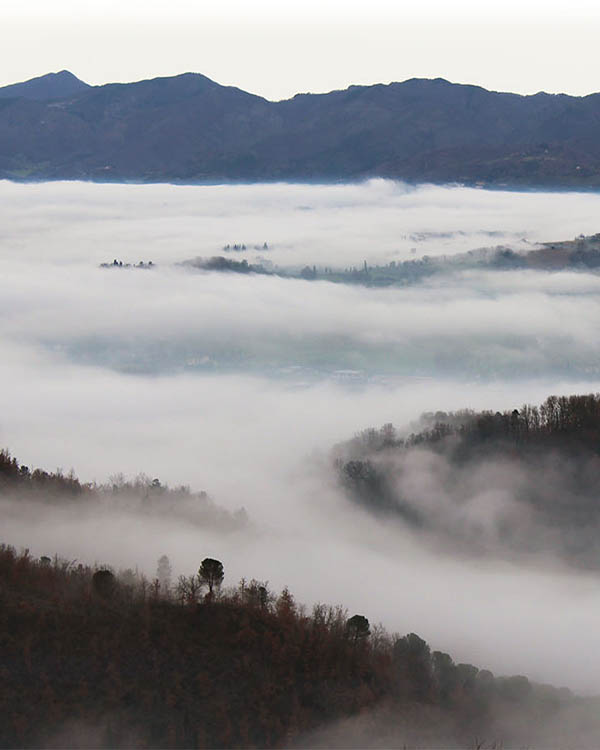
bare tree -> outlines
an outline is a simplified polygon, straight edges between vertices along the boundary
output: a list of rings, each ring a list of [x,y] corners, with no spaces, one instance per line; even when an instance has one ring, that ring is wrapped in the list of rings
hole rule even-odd
[[[182,605],[187,604],[192,604],[197,603],[199,594],[201,589],[201,584],[197,576],[187,576],[181,575],[178,579],[176,590],[177,597]]]

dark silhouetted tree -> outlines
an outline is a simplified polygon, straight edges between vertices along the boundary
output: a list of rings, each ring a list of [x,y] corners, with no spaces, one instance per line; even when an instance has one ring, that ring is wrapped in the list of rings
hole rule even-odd
[[[370,633],[370,628],[368,619],[361,615],[356,614],[348,619],[346,623],[346,631],[351,640],[355,643],[359,640],[366,638]]]
[[[209,558],[205,558],[202,562],[198,572],[198,577],[202,585],[208,586],[209,592],[209,596],[212,597],[215,588],[219,588],[223,582],[224,576],[224,568],[222,563],[215,559]]]
[[[393,661],[396,666],[399,693],[405,698],[422,702],[430,701],[432,697],[433,680],[430,649],[427,643],[416,634],[412,633],[395,641],[393,649]]]

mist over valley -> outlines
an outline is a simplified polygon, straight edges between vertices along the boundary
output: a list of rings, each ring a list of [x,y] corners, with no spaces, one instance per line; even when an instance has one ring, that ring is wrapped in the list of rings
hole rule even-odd
[[[500,246],[520,257],[550,244],[598,233],[599,194],[491,191],[453,186],[417,186],[378,179],[359,184],[196,186],[0,182],[0,386],[5,394],[0,422],[0,445],[16,458],[14,480],[0,484],[3,543],[31,551],[33,582],[41,555],[74,560],[92,569],[136,570],[152,581],[159,557],[168,554],[174,579],[197,570],[203,557],[224,562],[227,586],[252,577],[276,593],[288,586],[300,604],[337,603],[394,633],[415,633],[456,661],[593,696],[600,693],[598,674],[600,592],[597,548],[598,424],[578,424],[569,441],[527,449],[510,438],[510,415],[525,404],[540,405],[549,397],[600,392],[600,277],[595,267],[571,263],[558,268],[463,266],[452,258]],[[440,443],[382,445],[380,427],[393,422],[395,442],[432,430],[464,409],[491,414],[491,425],[509,425],[492,450],[459,453],[464,435],[447,430]],[[304,267],[348,269],[408,262],[425,257],[447,260],[443,270],[406,285],[374,286],[300,277]],[[388,484],[384,493],[368,495],[347,483],[333,457],[371,463]],[[296,277],[192,268],[182,261],[219,256],[296,272]],[[394,732],[379,735],[333,723],[324,735],[296,735],[301,746],[344,746],[349,731],[381,743],[405,741]],[[53,491],[20,476],[21,465],[77,478],[82,492]],[[560,735],[590,748],[599,735],[586,706],[567,704],[585,733]],[[394,507],[382,513],[365,501],[383,499]],[[56,586],[75,591],[74,579],[58,575]],[[101,268],[117,258],[131,267]],[[507,738],[527,736],[505,726]],[[223,633],[236,628],[224,614]],[[380,728],[389,722],[384,706]]]

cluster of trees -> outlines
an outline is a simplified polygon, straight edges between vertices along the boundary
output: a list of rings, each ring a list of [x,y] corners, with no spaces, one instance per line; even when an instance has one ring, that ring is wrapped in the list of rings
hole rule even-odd
[[[104,262],[100,264],[100,268],[128,268],[147,269],[151,269],[155,268],[155,264],[151,261],[146,262],[140,261],[136,264],[127,263],[123,263],[123,261],[115,259],[111,262]]]
[[[437,412],[434,418],[435,423],[429,429],[409,436],[405,443],[408,447],[423,444],[432,445],[452,435],[459,437],[462,443],[474,449],[479,445],[504,443],[523,449],[557,447],[569,452],[579,453],[583,450],[600,454],[600,394],[563,396],[551,395],[539,406],[525,404],[519,409],[501,412],[484,411],[479,413],[468,411],[446,414]],[[431,421],[431,415],[425,415],[425,419]]]
[[[82,484],[75,476],[72,470],[66,475],[59,468],[54,472],[48,472],[39,468],[31,470],[27,465],[22,464],[5,449],[0,449],[0,491],[10,489],[24,489],[40,493],[55,495],[77,497],[91,492],[91,486]]]
[[[114,508],[163,515],[176,515],[196,523],[215,526],[222,530],[233,530],[245,527],[248,523],[247,511],[242,507],[232,512],[217,505],[205,491],[193,492],[185,485],[170,487],[158,479],[141,474],[129,481],[121,474],[113,475],[107,484],[82,483],[71,470],[66,474],[60,469],[50,472],[37,468],[33,470],[21,463],[6,449],[0,449],[0,496],[9,494],[12,499],[59,503],[67,501],[76,501],[109,505]]]
[[[478,412],[467,409],[454,412],[426,412],[419,418],[419,428],[405,437],[400,436],[391,422],[378,429],[370,428],[359,433],[349,441],[336,446],[338,455],[357,456],[389,449],[402,450],[422,445],[430,447],[450,447],[459,452],[458,447],[467,444],[474,447],[482,444],[495,445],[499,443],[509,444],[520,448],[556,446],[569,450],[573,448],[578,452],[583,449],[600,454],[600,394],[587,394],[564,396],[550,395],[540,406],[525,404],[521,408],[502,412],[489,410]]]
[[[245,251],[247,248],[245,244],[244,243],[238,244],[237,243],[232,245],[228,244],[223,247],[223,251],[227,252],[230,251]]]
[[[157,580],[150,584],[142,578],[45,557],[40,560],[0,545],[0,639],[2,647],[0,706],[0,747],[55,747],[75,744],[82,731],[94,747],[301,747],[306,733],[330,722],[384,705],[400,726],[432,709],[453,726],[455,743],[463,747],[477,734],[488,732],[498,706],[546,717],[577,699],[565,691],[531,684],[525,677],[498,678],[469,664],[455,664],[448,654],[432,650],[418,635],[390,636],[380,627],[372,628],[364,615],[349,616],[343,608],[318,604],[308,614],[287,589],[275,595],[266,582],[242,580],[235,588],[223,589],[224,569],[220,560],[205,557],[193,581],[207,592],[204,597],[180,596],[180,585],[171,586],[171,567],[166,557],[159,559]]]
[[[578,566],[596,568],[600,567],[600,541],[594,531],[600,524],[600,506],[597,502],[597,487],[600,480],[600,394],[549,396],[540,406],[525,405],[518,409],[501,412],[464,410],[452,413],[439,412],[423,414],[414,432],[401,437],[390,422],[379,429],[368,429],[335,448],[334,461],[341,483],[351,498],[371,511],[398,515],[415,529],[431,531],[448,537],[467,534],[488,552],[492,551],[483,533],[465,524],[463,508],[479,492],[498,490],[514,502],[510,512],[498,521],[494,544],[525,553],[552,552]],[[447,498],[444,506],[421,502],[427,483],[403,482],[425,452],[437,458],[438,472],[433,476],[439,496]],[[488,467],[504,466],[504,472],[489,472]],[[524,510],[522,516],[516,515],[518,506]]]
[[[247,250],[247,247],[245,243],[236,243],[232,245],[228,243],[222,249],[226,252],[234,251],[235,252],[242,252]],[[253,247],[254,250],[261,250],[265,251],[269,250],[269,244],[265,241],[262,245],[256,244]]]

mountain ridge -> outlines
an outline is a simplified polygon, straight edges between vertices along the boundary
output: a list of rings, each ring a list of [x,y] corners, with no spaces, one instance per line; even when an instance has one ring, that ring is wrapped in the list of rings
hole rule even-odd
[[[0,88],[0,178],[20,180],[67,179],[164,182],[346,181],[382,177],[418,182],[454,182],[495,186],[600,187],[600,93],[579,97],[541,92],[529,95],[490,91],[470,84],[455,84],[441,78],[357,86],[322,94],[300,93],[276,103],[233,86],[223,86],[199,73],[188,73],[133,82],[89,86],[65,70],[58,74],[69,93],[48,97],[49,76]],[[30,93],[41,86],[41,94]]]
[[[465,88],[475,89],[493,94],[509,94],[514,97],[525,98],[530,98],[542,95],[549,97],[568,97],[574,99],[583,99],[600,94],[600,91],[582,95],[572,95],[562,92],[550,93],[543,90],[530,94],[522,94],[504,90],[488,89],[478,84],[453,82],[441,76],[431,78],[415,76],[401,81],[392,81],[388,83],[378,82],[371,84],[350,84],[345,88],[338,88],[322,92],[300,91],[290,96],[279,99],[270,99],[261,95],[245,91],[236,86],[219,83],[202,73],[190,70],[172,75],[161,75],[129,81],[108,81],[104,83],[92,85],[85,82],[69,70],[64,69],[60,71],[46,73],[26,80],[0,86],[0,95],[9,90],[27,86],[37,82],[49,81],[53,79],[68,78],[79,82],[86,88],[101,88],[109,86],[128,86],[155,81],[166,81],[188,77],[200,78],[216,86],[238,90],[271,103],[275,104],[306,96],[317,97],[358,89],[362,90],[372,88],[385,88],[414,83],[427,82]]]

